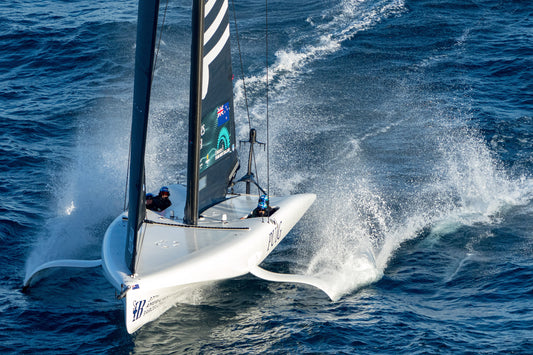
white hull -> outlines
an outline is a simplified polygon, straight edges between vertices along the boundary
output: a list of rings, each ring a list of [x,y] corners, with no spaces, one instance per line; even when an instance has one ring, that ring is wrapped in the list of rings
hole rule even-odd
[[[177,302],[181,290],[187,286],[241,276],[248,273],[261,263],[300,219],[316,198],[314,194],[293,195],[286,197],[271,197],[271,206],[279,208],[270,218],[241,218],[248,215],[257,205],[257,196],[241,195],[233,197],[205,211],[197,227],[182,226],[183,203],[185,195],[185,188],[178,185],[170,186],[173,205],[161,215],[147,210],[147,219],[156,223],[144,223],[142,229],[144,233],[143,245],[139,253],[139,261],[136,275],[130,275],[125,260],[125,254],[127,223],[127,214],[120,215],[109,227],[104,238],[102,254],[102,263],[105,275],[115,288],[124,295],[127,332],[132,333],[145,324],[155,319]],[[172,212],[176,218],[170,218]]]

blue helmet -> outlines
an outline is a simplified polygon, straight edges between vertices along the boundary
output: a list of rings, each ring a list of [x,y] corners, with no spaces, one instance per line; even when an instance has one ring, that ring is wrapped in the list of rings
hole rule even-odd
[[[161,194],[166,193],[169,195],[170,195],[170,193],[168,187],[164,186],[162,187],[161,188],[159,193]]]
[[[261,195],[258,202],[258,207],[261,209],[266,210],[268,206],[269,200],[267,195]]]
[[[146,196],[146,200],[151,199],[153,199],[153,194],[151,193],[147,193]]]

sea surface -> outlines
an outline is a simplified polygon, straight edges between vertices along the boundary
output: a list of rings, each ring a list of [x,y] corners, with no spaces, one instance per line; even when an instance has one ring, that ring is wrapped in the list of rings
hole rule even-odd
[[[258,129],[258,140],[269,143],[267,152],[257,148],[258,179],[273,194],[312,192],[318,195],[315,204],[262,266],[273,271],[308,274],[325,279],[334,293],[334,302],[314,287],[263,281],[250,275],[194,290],[169,311],[131,336],[125,330],[122,305],[100,268],[52,271],[36,282],[27,294],[20,291],[25,277],[39,264],[59,258],[98,259],[105,228],[123,210],[131,115],[137,5],[135,1],[100,1],[15,0],[0,2],[0,325],[0,353],[79,354],[281,353],[402,354],[464,353],[469,354],[533,354],[533,2],[526,0],[318,0],[270,1],[268,5],[268,51],[265,44],[265,1],[234,1],[244,72],[240,70],[238,46],[233,52],[238,139],[248,138],[247,100],[251,125]],[[147,182],[151,190],[183,179],[186,157],[190,35],[190,1],[169,1],[157,59],[148,139]],[[243,144],[240,152],[244,175],[248,151]],[[237,43],[232,18],[232,42]]]

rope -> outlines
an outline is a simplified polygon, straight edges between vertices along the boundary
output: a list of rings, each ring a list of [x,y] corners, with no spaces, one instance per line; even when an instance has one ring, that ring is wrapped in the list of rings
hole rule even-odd
[[[198,229],[224,230],[249,230],[252,228],[248,227],[236,227],[210,226],[190,225],[184,224],[172,223],[158,222],[146,219],[145,218],[144,223],[156,225],[185,228]]]

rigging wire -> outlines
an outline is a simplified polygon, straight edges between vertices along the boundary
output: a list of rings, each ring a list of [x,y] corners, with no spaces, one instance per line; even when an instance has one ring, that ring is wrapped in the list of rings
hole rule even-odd
[[[234,24],[236,36],[237,45],[238,49],[240,63],[241,75],[242,75],[243,87],[244,96],[248,122],[249,126],[249,129],[251,129],[251,120],[250,116],[248,103],[246,86],[244,74],[244,69],[241,49],[240,45],[239,34],[238,30],[236,13],[234,1],[235,0],[231,0],[234,20]]]
[[[265,29],[266,63],[266,115],[267,137],[267,144],[266,142],[267,148],[267,195],[270,199],[270,153],[269,124],[269,73],[268,56],[269,52],[268,43],[268,0],[265,0]]]
[[[243,91],[248,122],[249,128],[250,131],[252,129],[251,120],[247,95],[247,91],[244,72],[244,68],[240,43],[240,40],[237,23],[237,19],[234,0],[231,0],[233,14],[236,39],[238,49],[241,73],[243,85]],[[261,193],[259,179],[257,172],[258,171],[257,166],[257,162],[255,154],[255,150],[252,150],[252,158],[256,175],[258,194],[259,196]]]

